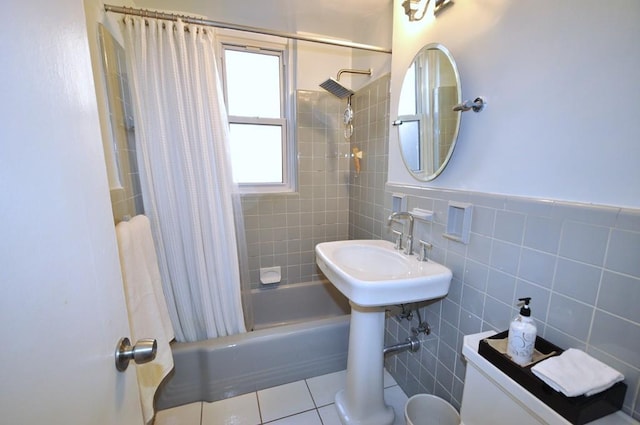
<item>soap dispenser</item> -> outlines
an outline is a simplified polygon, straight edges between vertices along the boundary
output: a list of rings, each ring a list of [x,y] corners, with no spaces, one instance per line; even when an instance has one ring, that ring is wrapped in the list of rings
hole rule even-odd
[[[533,353],[535,346],[535,342],[537,334],[537,328],[534,321],[531,317],[531,311],[529,305],[531,298],[528,297],[519,299],[523,304],[520,310],[520,314],[514,318],[510,325],[508,333],[508,342],[507,353],[514,362],[522,366],[532,361]]]

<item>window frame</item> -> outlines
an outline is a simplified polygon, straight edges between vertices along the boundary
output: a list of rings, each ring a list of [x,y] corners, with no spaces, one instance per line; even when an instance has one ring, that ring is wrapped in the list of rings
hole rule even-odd
[[[229,124],[280,125],[282,137],[281,145],[282,153],[282,182],[262,183],[238,183],[240,192],[244,194],[258,194],[295,192],[297,188],[297,169],[294,119],[294,97],[292,91],[294,79],[293,66],[291,66],[291,47],[288,40],[270,36],[256,35],[248,37],[244,34],[240,36],[229,30],[219,30],[217,39],[218,55],[221,65],[221,77],[225,104],[228,108],[228,96],[226,76],[225,50],[242,51],[280,56],[280,109],[281,107],[280,118],[271,118],[228,115]]]

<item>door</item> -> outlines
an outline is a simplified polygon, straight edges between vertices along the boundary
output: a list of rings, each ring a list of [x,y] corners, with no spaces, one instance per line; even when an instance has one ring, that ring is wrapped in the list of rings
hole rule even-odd
[[[26,0],[18,2],[3,2],[3,12],[12,18],[0,25],[0,202],[0,399],[0,423],[15,425],[51,424],[80,425],[142,424],[134,367],[117,373],[114,362],[114,351],[120,337],[129,336],[129,332],[103,158],[82,0],[62,0],[54,2]]]

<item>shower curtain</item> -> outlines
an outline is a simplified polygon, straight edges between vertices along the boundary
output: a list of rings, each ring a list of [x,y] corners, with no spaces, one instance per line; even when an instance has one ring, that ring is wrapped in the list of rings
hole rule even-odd
[[[122,24],[127,62],[128,78],[132,93],[138,160],[145,213],[151,222],[167,304],[178,341],[197,341],[246,331],[241,300],[241,276],[248,268],[240,266],[239,252],[246,250],[243,239],[236,237],[244,234],[243,227],[236,234],[235,227],[243,223],[233,215],[240,210],[239,196],[232,180],[228,141],[228,123],[215,60],[213,30],[177,22],[126,16]]]

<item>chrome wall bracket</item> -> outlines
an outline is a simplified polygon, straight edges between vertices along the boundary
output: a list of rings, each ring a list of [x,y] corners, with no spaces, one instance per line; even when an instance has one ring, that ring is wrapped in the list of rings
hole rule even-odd
[[[468,100],[454,106],[452,111],[458,111],[465,112],[471,110],[475,112],[479,112],[483,110],[487,102],[483,97],[477,97],[472,101]]]

